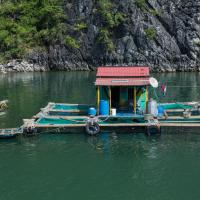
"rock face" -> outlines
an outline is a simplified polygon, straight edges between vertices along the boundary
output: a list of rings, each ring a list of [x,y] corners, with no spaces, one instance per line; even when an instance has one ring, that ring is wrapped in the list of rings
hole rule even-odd
[[[57,70],[89,70],[101,65],[149,65],[153,71],[163,72],[168,71],[200,71],[200,0],[115,0],[115,9],[126,14],[127,20],[117,28],[112,36],[112,40],[115,45],[114,49],[110,51],[103,45],[98,40],[99,33],[102,26],[102,22],[99,18],[97,4],[97,0],[71,0],[65,2],[65,8],[68,19],[68,21],[72,26],[81,21],[87,24],[87,29],[82,30],[78,33],[74,33],[77,39],[81,44],[80,49],[72,49],[63,44],[49,47],[48,52],[40,53],[36,52],[31,54],[26,58],[32,63],[36,63],[41,66],[45,66],[44,69]],[[22,70],[18,68],[15,70]]]
[[[44,66],[36,64],[30,63],[24,60],[19,61],[13,60],[13,61],[3,65],[0,65],[0,73],[15,72],[42,72],[47,71],[49,70],[47,66]]]

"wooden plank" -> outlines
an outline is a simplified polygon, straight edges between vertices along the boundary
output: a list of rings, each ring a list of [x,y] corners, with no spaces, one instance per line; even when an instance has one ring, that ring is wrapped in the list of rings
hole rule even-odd
[[[85,124],[70,124],[58,125],[54,124],[53,126],[53,124],[49,125],[42,125],[39,124],[35,125],[35,128],[72,128],[81,127],[85,127]],[[160,126],[161,127],[200,127],[200,124],[195,124],[179,123],[163,123],[159,124]],[[150,124],[145,124],[146,123],[142,124],[100,124],[100,127],[146,127]]]
[[[166,119],[168,120],[173,119],[200,119],[200,115],[196,115],[194,116],[190,116],[189,118],[185,118],[181,116],[170,116]]]
[[[59,128],[70,127],[84,127],[87,125],[85,124],[45,124],[47,125],[41,124],[35,124],[35,127],[38,128],[52,128],[50,127],[54,128],[59,127],[57,128],[61,127]],[[144,127],[149,125],[146,123],[118,123],[116,124],[99,124],[100,127]]]
[[[40,118],[54,119],[67,119],[65,120],[70,119],[78,119],[76,118],[81,119],[87,119],[90,117],[84,116],[52,116],[48,115]]]
[[[35,124],[35,128],[67,128],[71,127],[72,128],[81,127],[85,127],[86,124],[84,123],[82,124]],[[113,124],[106,123],[102,124],[99,124],[100,127],[146,127],[154,124],[146,123],[119,123]],[[200,123],[176,123],[170,122],[172,123],[158,123],[157,125],[161,126],[162,127],[200,127]]]
[[[53,103],[51,102],[48,104],[56,106],[55,105],[71,106],[88,106],[88,104],[79,104],[75,103],[77,104],[67,103]]]
[[[63,112],[70,113],[78,113],[85,112],[87,111],[81,110],[77,110],[79,109],[75,110],[76,109],[71,110],[59,110],[55,109],[51,109],[47,111],[50,112],[58,112],[65,113]]]
[[[170,112],[168,113],[173,112],[184,112],[184,109],[167,109],[166,111],[167,113]]]
[[[197,124],[193,123],[160,123],[160,126],[163,127],[200,127],[200,122],[199,124],[195,123]]]

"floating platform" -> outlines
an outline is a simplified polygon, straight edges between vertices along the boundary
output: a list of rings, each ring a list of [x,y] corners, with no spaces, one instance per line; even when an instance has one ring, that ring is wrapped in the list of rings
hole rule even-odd
[[[93,132],[98,133],[103,130],[112,130],[119,129],[120,131],[124,131],[131,130],[135,132],[135,128],[141,128],[151,133],[152,128],[154,131],[152,132],[160,132],[160,127],[200,127],[200,119],[199,104],[191,102],[192,103],[176,104],[159,104],[160,105],[168,106],[166,107],[170,109],[166,109],[167,113],[174,113],[178,110],[180,110],[180,106],[184,106],[183,111],[187,110],[194,111],[198,111],[196,115],[192,115],[187,117],[182,114],[178,115],[170,115],[166,118],[167,117],[158,117],[157,119],[151,118],[152,119],[146,118],[146,115],[142,115],[131,113],[117,113],[116,116],[100,116],[90,117],[86,115],[90,106],[91,105],[68,104],[50,103],[37,114],[30,119],[24,119],[23,124],[20,128],[8,129],[0,129],[0,138],[12,138],[22,134],[28,135],[32,135],[51,132],[58,133],[75,132],[78,130],[82,130],[91,133],[90,135],[93,135]]]
[[[200,113],[200,102],[177,102],[175,103],[159,103],[158,105],[163,107],[169,115],[179,115],[183,113],[184,111],[189,110],[192,114],[197,115]]]
[[[82,116],[87,115],[88,111],[89,108],[93,106],[92,105],[80,104],[73,104],[61,103],[57,103],[49,102],[47,106],[41,109],[41,112],[34,116],[35,118],[39,118],[45,114],[45,115],[60,116]]]
[[[0,129],[0,139],[7,139],[16,137],[18,135],[23,133],[22,129],[20,128],[11,128],[9,129]]]

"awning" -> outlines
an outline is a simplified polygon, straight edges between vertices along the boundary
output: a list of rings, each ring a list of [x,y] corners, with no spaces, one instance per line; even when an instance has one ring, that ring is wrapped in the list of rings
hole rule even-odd
[[[137,86],[150,85],[149,78],[97,78],[95,84],[95,85],[100,86]]]

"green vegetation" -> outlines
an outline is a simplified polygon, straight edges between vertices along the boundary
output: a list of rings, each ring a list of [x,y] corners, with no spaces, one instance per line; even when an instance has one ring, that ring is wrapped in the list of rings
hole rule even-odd
[[[154,16],[162,16],[162,11],[161,11],[157,9],[149,9],[147,4],[147,0],[136,0],[135,2],[138,8],[140,8],[143,12],[147,12],[153,15]]]
[[[147,11],[147,0],[136,0],[136,5],[143,11]]]
[[[66,43],[69,47],[77,49],[80,48],[80,45],[78,41],[74,38],[73,37],[68,35],[68,37],[67,35],[65,41]]]
[[[110,0],[99,0],[100,13],[102,16],[103,20],[106,24],[108,28],[112,28],[117,27],[126,20],[125,16],[126,15],[120,12],[113,11],[115,6]]]
[[[79,31],[84,30],[88,28],[87,24],[83,22],[79,23],[78,22],[75,26],[75,30]]]
[[[0,62],[14,58],[21,58],[27,53],[38,47],[46,49],[51,45],[62,43],[62,41],[65,41],[68,29],[66,22],[66,16],[63,9],[62,0],[33,0],[35,1],[23,0],[15,1],[11,0],[7,0],[2,3],[1,2],[0,11]],[[79,47],[76,42],[74,38],[69,38],[69,36],[66,40],[66,45],[75,48]]]
[[[194,45],[195,43],[199,48],[200,46],[200,39],[198,38],[197,37],[194,41]]]
[[[145,32],[147,36],[150,40],[154,40],[156,37],[157,36],[157,32],[155,28],[152,27],[150,28],[145,29]]]
[[[199,47],[200,47],[200,41],[195,44]]]
[[[115,4],[110,1],[112,0],[99,0],[98,5],[99,9],[98,9],[101,16],[102,22],[103,22],[102,27],[100,30],[99,39],[103,44],[105,44],[108,49],[108,50],[112,51],[114,48],[114,44],[112,39],[114,30],[118,27],[124,22],[126,21],[126,16],[124,13],[117,11],[116,6]]]
[[[103,28],[100,30],[100,33],[99,40],[104,43],[109,50],[113,50],[114,48],[114,44],[111,38],[113,36],[111,34],[107,29]]]
[[[150,12],[153,16],[162,16],[163,15],[162,11],[155,9],[151,9]]]

